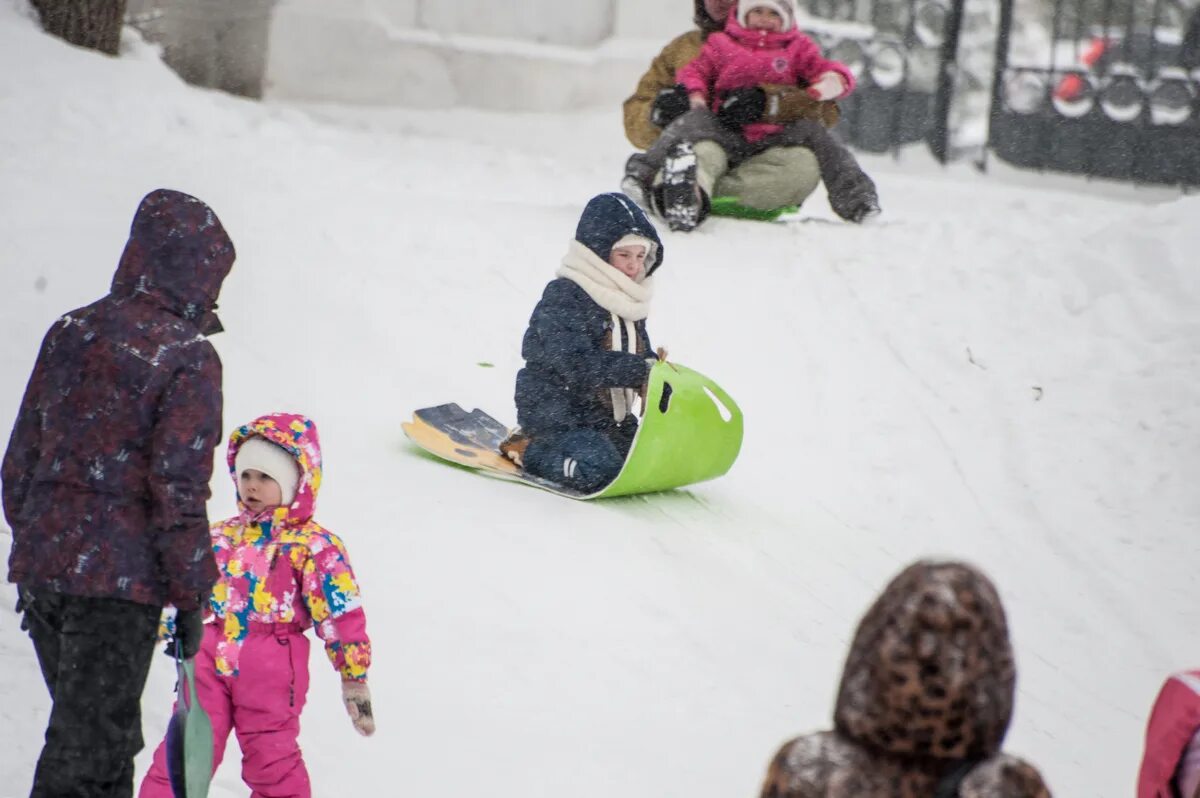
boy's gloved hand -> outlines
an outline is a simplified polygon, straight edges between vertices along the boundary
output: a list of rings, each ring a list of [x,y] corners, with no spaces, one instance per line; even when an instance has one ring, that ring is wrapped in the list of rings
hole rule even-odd
[[[656,97],[651,107],[650,122],[659,127],[665,127],[681,115],[689,110],[689,104],[687,91],[681,84],[676,86],[661,90]]]
[[[375,722],[373,716],[370,692],[366,682],[350,681],[342,681],[342,697],[348,714],[356,730],[363,736],[371,736],[375,731]]]
[[[192,659],[199,651],[204,633],[203,610],[195,610],[178,610],[175,617],[175,631],[173,636],[167,643],[164,653],[174,658],[178,649],[180,659]]]
[[[760,86],[736,88],[729,92],[718,108],[717,115],[722,122],[731,127],[739,127],[759,121],[762,117],[766,108],[766,93]]]
[[[844,78],[835,71],[826,71],[819,76],[816,81],[812,82],[807,90],[808,95],[816,100],[821,101],[837,99],[845,92],[847,84]]]

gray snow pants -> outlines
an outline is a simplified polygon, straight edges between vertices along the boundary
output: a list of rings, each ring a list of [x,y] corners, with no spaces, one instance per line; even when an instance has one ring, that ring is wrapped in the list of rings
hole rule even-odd
[[[842,218],[857,221],[879,205],[874,183],[862,169],[852,153],[818,121],[805,119],[791,123],[781,131],[755,143],[748,143],[740,133],[721,123],[715,114],[706,109],[693,109],[674,120],[648,150],[631,156],[626,166],[626,173],[648,187],[655,185],[667,154],[676,144],[686,141],[696,145],[699,185],[711,196],[738,196],[747,206],[766,209],[801,203],[815,188],[818,178],[825,183],[831,207]]]

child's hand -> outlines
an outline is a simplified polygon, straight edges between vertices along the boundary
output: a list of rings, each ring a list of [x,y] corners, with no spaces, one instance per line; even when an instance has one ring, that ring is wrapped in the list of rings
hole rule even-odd
[[[807,94],[815,100],[822,101],[836,99],[844,94],[847,86],[845,78],[835,71],[825,71],[807,89]]]
[[[666,362],[668,354],[666,347],[658,347],[656,352],[657,360],[661,362]]]
[[[342,697],[348,714],[359,734],[370,737],[375,731],[375,724],[373,716],[370,692],[366,682],[350,681],[342,681]]]
[[[704,94],[698,92],[689,93],[689,105],[691,109],[706,108],[707,106],[707,100]]]

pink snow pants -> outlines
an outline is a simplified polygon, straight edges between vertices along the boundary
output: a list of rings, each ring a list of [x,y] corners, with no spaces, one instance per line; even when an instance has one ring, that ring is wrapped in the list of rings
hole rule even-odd
[[[215,649],[221,634],[217,624],[208,624],[195,664],[197,696],[212,722],[214,742],[214,773],[220,764],[230,732],[235,732],[242,752],[242,779],[251,790],[251,798],[311,798],[311,785],[298,743],[299,723],[309,684],[309,641],[298,624],[251,624],[239,656],[239,674],[234,678],[219,676],[215,668]],[[152,765],[140,786],[138,798],[173,798],[166,762],[166,739],[155,750]]]

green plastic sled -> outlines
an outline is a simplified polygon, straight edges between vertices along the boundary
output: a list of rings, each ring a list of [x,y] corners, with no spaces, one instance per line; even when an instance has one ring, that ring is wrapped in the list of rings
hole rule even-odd
[[[740,409],[730,396],[714,382],[696,371],[668,362],[659,362],[651,369],[646,410],[624,466],[611,484],[587,498],[601,498],[667,490],[708,480],[724,475],[732,466],[740,451],[743,435],[743,419]]]
[[[175,712],[168,727],[167,738],[167,759],[170,782],[175,798],[207,798],[212,774],[213,754],[213,735],[211,722],[198,700],[195,684],[194,661],[176,658],[178,686],[178,696]]]
[[[710,205],[710,212],[714,215],[756,221],[774,221],[786,214],[793,214],[799,212],[799,206],[791,205],[773,209],[764,210],[742,205],[738,197],[728,196],[720,196],[711,198]]]
[[[509,432],[507,427],[479,409],[467,412],[455,403],[416,410],[412,421],[403,425],[405,433],[414,443],[439,458],[477,470],[491,476],[525,483],[560,495],[583,500],[665,491],[719,477],[731,468],[740,450],[743,434],[743,415],[734,400],[711,379],[678,363],[659,362],[651,369],[647,394],[647,406],[623,468],[609,486],[588,495],[522,471],[499,452],[499,446]]]

